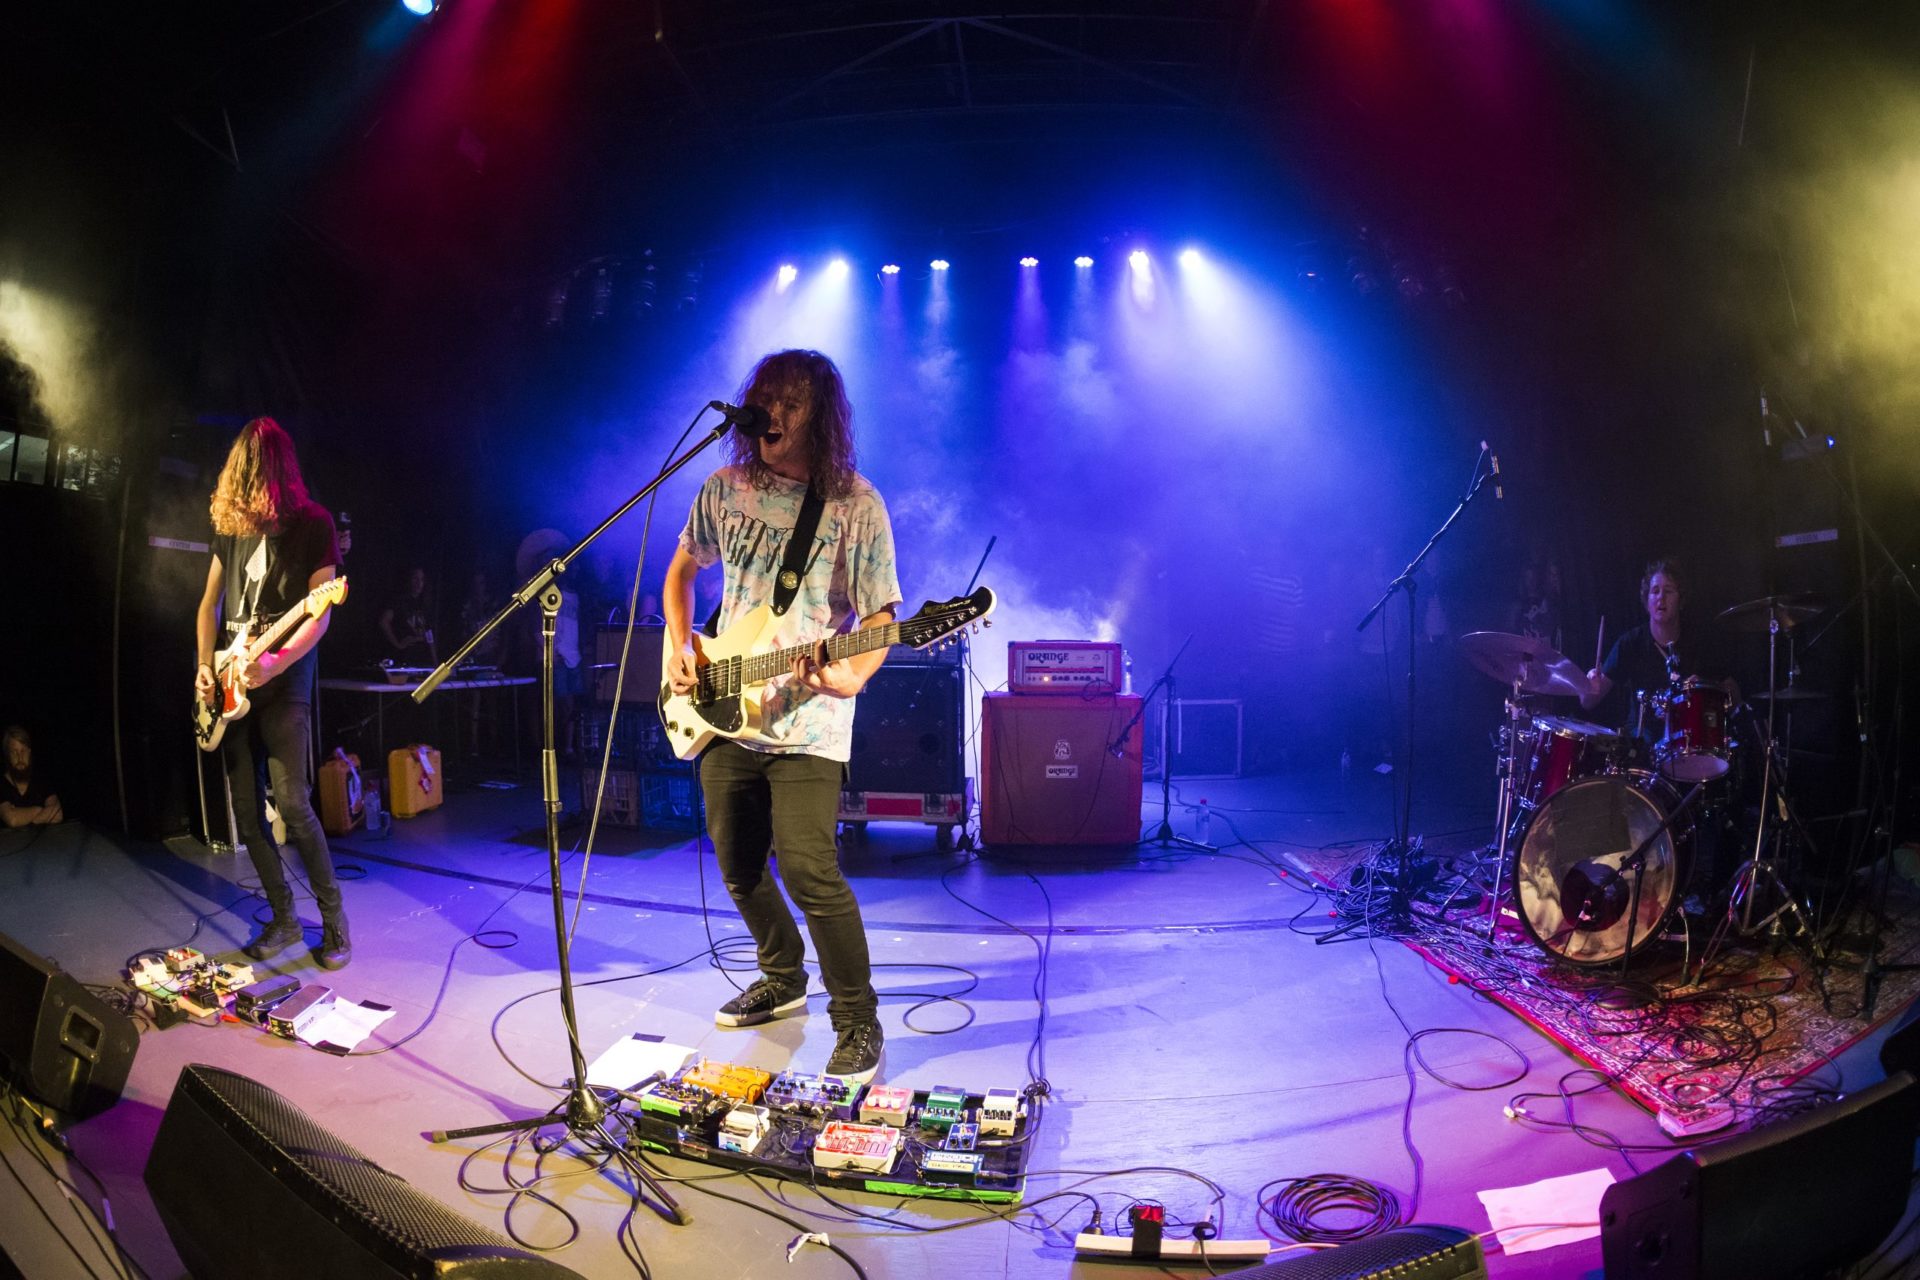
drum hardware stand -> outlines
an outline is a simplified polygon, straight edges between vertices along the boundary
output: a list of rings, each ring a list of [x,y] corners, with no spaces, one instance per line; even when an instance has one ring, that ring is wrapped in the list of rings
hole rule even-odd
[[[1620,975],[1625,976],[1632,955],[1635,941],[1634,934],[1647,852],[1660,837],[1670,831],[1678,818],[1692,808],[1704,791],[1705,783],[1697,781],[1680,802],[1649,835],[1644,838],[1615,871],[1615,877],[1623,877],[1630,869],[1633,874],[1627,917],[1627,931],[1621,959]]]
[[[1497,460],[1491,470],[1484,465],[1493,456],[1483,440],[1469,487],[1452,511],[1400,574],[1390,581],[1383,592],[1356,625],[1355,632],[1364,632],[1398,591],[1406,595],[1408,618],[1406,697],[1402,720],[1402,748],[1397,770],[1400,775],[1395,814],[1395,834],[1375,858],[1386,866],[1390,900],[1389,918],[1410,919],[1416,878],[1413,865],[1419,852],[1409,838],[1413,789],[1413,732],[1420,616],[1415,576],[1421,565],[1497,470]],[[1336,940],[1366,923],[1362,917],[1316,937],[1317,945]]]
[[[559,818],[562,808],[554,720],[554,648],[562,591],[557,582],[569,565],[625,514],[731,428],[732,420],[724,420],[695,445],[676,458],[569,551],[539,568],[509,599],[500,610],[409,694],[416,704],[424,702],[483,641],[522,607],[537,600],[541,613],[542,790],[562,1016],[572,1071],[563,1101],[545,1113],[460,1129],[430,1131],[426,1136],[433,1142],[564,1124],[575,1142],[619,1165],[651,1196],[650,1207],[663,1219],[678,1226],[690,1222],[690,1216],[638,1157],[607,1129],[608,1103],[589,1085],[576,1016],[559,842]]]
[[[1194,634],[1190,633],[1163,673],[1146,691],[1136,712],[1108,748],[1109,754],[1116,756],[1123,754],[1128,737],[1140,722],[1156,693],[1164,689],[1165,697],[1162,711],[1160,741],[1161,765],[1161,820],[1153,835],[1142,842],[1165,848],[1182,848],[1200,852],[1216,852],[1215,845],[1176,834],[1170,821],[1172,760],[1170,746],[1171,721],[1173,716],[1175,684],[1173,670],[1191,642]]]
[[[1517,824],[1519,800],[1516,791],[1518,728],[1523,680],[1517,677],[1512,684],[1512,697],[1507,701],[1508,719],[1505,748],[1502,754],[1500,792],[1497,813],[1496,873],[1488,907],[1487,938],[1490,943],[1496,938],[1513,827]]]

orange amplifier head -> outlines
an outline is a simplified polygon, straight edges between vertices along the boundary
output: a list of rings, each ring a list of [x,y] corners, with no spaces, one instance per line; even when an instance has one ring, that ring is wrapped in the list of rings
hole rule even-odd
[[[1016,693],[1062,693],[1089,692],[1112,693],[1122,691],[1125,681],[1123,649],[1120,643],[1066,640],[1008,642],[1008,691]]]

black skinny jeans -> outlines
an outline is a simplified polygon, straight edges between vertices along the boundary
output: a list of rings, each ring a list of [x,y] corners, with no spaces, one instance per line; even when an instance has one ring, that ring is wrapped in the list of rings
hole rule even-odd
[[[264,786],[269,780],[290,841],[299,852],[323,921],[344,920],[341,895],[332,864],[330,850],[310,797],[313,781],[311,703],[268,685],[252,693],[249,715],[229,725],[222,744],[237,828],[277,919],[298,920],[278,850],[265,826]]]
[[[759,966],[767,977],[795,987],[805,984],[804,942],[771,871],[769,855],[774,853],[787,894],[804,914],[829,998],[828,1010],[833,1026],[839,1030],[874,1019],[877,1009],[867,941],[859,907],[839,865],[835,835],[844,764],[816,756],[757,752],[724,740],[701,757],[700,772],[709,828],[722,877],[756,943]]]

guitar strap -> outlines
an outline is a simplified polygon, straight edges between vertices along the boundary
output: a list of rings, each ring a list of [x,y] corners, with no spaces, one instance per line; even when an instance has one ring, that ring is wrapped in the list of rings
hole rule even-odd
[[[814,543],[819,520],[824,504],[816,488],[810,484],[802,503],[777,578],[771,606],[775,616],[784,616],[794,599],[805,571],[806,561]]]

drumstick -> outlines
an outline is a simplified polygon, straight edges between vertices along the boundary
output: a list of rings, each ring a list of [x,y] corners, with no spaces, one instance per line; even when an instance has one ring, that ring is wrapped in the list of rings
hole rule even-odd
[[[1604,646],[1605,618],[1602,614],[1599,621],[1599,629],[1596,638],[1596,644],[1594,668],[1598,670],[1603,660]]]

